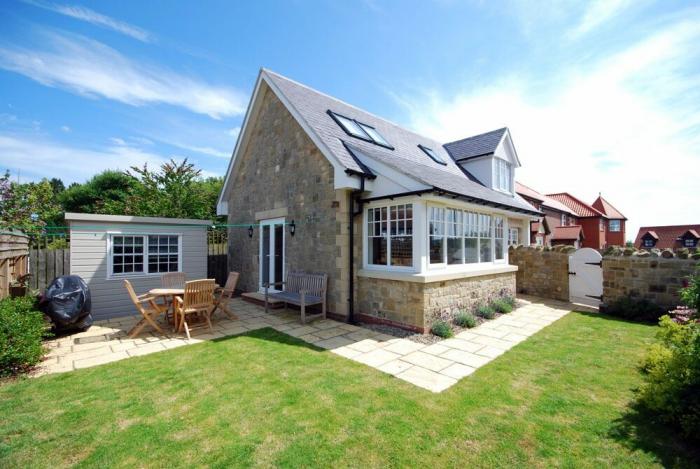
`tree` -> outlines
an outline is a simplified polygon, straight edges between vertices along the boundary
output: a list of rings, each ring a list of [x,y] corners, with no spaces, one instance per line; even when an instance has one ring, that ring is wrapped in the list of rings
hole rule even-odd
[[[55,199],[52,187],[48,180],[44,179],[37,183],[33,182],[23,184],[9,181],[9,173],[6,172],[0,180],[0,228],[5,229],[17,229],[29,234],[37,234],[43,231],[48,226],[54,226],[60,223],[62,219],[62,209]]]
[[[58,195],[59,194],[65,190],[65,186],[63,182],[60,178],[52,178],[48,181],[52,187],[54,195]]]
[[[133,194],[128,198],[126,210],[129,214],[147,216],[155,216],[181,218],[192,218],[211,219],[215,217],[215,201],[221,187],[219,183],[220,178],[209,178],[204,180],[200,178],[201,172],[185,159],[179,163],[173,160],[163,164],[157,171],[150,170],[146,164],[142,168],[134,167],[125,173],[134,180],[135,184]]]
[[[126,214],[126,201],[135,188],[135,181],[130,177],[119,171],[108,170],[94,176],[84,184],[73,183],[64,191],[59,194],[59,200],[65,211],[70,212],[108,214]]]

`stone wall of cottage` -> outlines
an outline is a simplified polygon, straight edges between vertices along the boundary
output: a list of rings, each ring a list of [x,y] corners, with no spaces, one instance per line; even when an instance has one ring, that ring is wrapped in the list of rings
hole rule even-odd
[[[680,304],[679,289],[682,288],[684,279],[693,274],[700,263],[698,260],[673,258],[627,256],[619,257],[605,256],[603,260],[603,296],[605,304],[611,304],[621,298],[628,296],[638,300],[645,299],[657,305],[663,309],[671,309]]]
[[[516,279],[514,272],[503,273],[443,281],[424,283],[360,277],[357,281],[357,288],[359,313],[379,319],[408,326],[420,330],[428,330],[436,319],[451,320],[458,311],[463,310],[473,311],[477,306],[499,297],[515,295]]]
[[[541,248],[518,246],[517,248],[511,247],[509,251],[509,263],[518,266],[518,270],[516,274],[516,288],[519,293],[565,301],[569,301],[569,286],[568,265],[569,249],[546,250]]]
[[[347,216],[349,197],[348,191],[335,191],[333,168],[289,112],[269,88],[263,84],[261,106],[247,145],[242,149],[235,163],[231,195],[228,201],[228,223],[242,226],[229,228],[229,269],[241,273],[238,288],[244,291],[257,291],[259,280],[259,245],[260,241],[259,218],[285,217],[287,222],[296,221],[296,233],[293,237],[286,226],[286,256],[285,269],[327,273],[329,277],[328,290],[328,311],[346,315],[347,307],[347,255],[348,247]],[[248,236],[248,225],[254,225],[253,238]]]

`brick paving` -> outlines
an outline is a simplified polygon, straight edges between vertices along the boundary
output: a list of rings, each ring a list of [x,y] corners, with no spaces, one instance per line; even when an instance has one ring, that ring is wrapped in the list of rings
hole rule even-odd
[[[263,308],[234,298],[228,307],[239,316],[239,320],[231,320],[222,315],[217,316],[213,330],[196,329],[189,340],[183,335],[171,333],[164,336],[147,330],[135,339],[127,338],[126,332],[139,320],[139,316],[129,316],[95,323],[88,331],[47,341],[49,352],[35,375],[72,371],[139,356],[268,327],[301,339],[340,356],[366,365],[433,392],[440,392],[448,388],[548,325],[566,315],[575,307],[567,303],[524,296],[519,298],[522,305],[511,313],[486,322],[475,328],[460,333],[455,337],[430,345],[419,343],[333,320],[318,320],[303,326],[294,311],[273,310],[268,315]]]

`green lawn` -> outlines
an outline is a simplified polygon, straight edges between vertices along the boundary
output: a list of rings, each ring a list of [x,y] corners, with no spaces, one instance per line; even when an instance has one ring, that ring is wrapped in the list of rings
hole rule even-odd
[[[313,347],[270,329],[127,360],[90,369],[0,385],[0,467],[54,466],[179,466],[202,465],[229,466],[507,466],[570,467],[694,465],[698,462],[665,428],[628,408],[640,379],[636,366],[646,345],[652,341],[656,327],[629,323],[601,316],[573,312],[446,391],[436,395],[359,364]]]

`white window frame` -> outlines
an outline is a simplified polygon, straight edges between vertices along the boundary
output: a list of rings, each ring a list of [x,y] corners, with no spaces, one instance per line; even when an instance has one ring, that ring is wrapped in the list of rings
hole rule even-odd
[[[152,277],[161,277],[165,272],[158,272],[152,273],[148,271],[148,259],[149,255],[148,250],[148,236],[176,236],[178,239],[178,268],[177,272],[182,272],[183,251],[182,250],[182,233],[158,232],[135,232],[107,231],[107,279],[122,279]],[[144,271],[136,273],[132,272],[128,273],[113,273],[113,236],[139,236],[144,238],[144,251],[143,255]]]
[[[698,241],[692,238],[684,238],[683,241],[683,246],[687,248],[691,248],[696,247]]]
[[[655,246],[655,243],[653,239],[649,238],[645,238],[642,243],[643,247],[647,248],[651,248]]]
[[[611,219],[610,221],[609,219],[608,227],[610,232],[621,232],[621,220],[617,219]],[[615,223],[616,229],[613,229],[613,223]]]
[[[560,226],[567,226],[567,214],[565,213],[561,213],[560,222]]]
[[[413,201],[399,202],[391,201],[388,203],[378,204],[374,204],[365,208],[363,212],[363,223],[362,232],[363,240],[362,244],[363,248],[363,268],[369,270],[393,271],[402,272],[414,272],[418,270],[417,255],[416,229],[417,207]],[[399,266],[391,265],[391,207],[396,207],[400,205],[411,205],[412,209],[412,231],[411,235],[412,243],[412,260],[410,266]],[[369,209],[380,209],[386,208],[388,217],[387,222],[387,264],[374,264],[370,262],[369,238],[370,240],[368,229]]]
[[[499,191],[511,194],[513,193],[513,165],[509,162],[501,158],[494,158],[493,184],[493,188]]]
[[[509,227],[508,230],[508,246],[517,246],[519,243],[519,229],[516,227]],[[513,236],[513,233],[515,233],[515,236]]]

